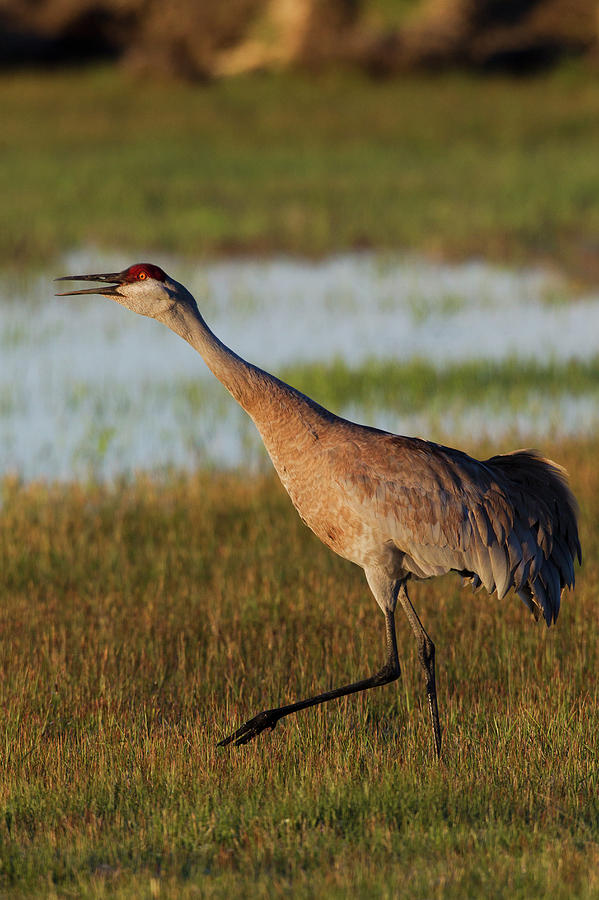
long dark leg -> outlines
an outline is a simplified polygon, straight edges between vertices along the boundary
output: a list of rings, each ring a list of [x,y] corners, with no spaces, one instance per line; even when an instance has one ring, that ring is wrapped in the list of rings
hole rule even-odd
[[[418,655],[425,672],[428,704],[432,723],[437,759],[441,756],[441,732],[438,709],[436,688],[435,669],[435,646],[423,626],[409,598],[405,584],[401,585],[398,596],[418,643]]]
[[[285,706],[262,711],[244,724],[236,731],[218,743],[218,746],[224,746],[230,743],[237,745],[245,744],[254,738],[267,728],[273,729],[278,721],[286,716],[312,706],[324,703],[337,698],[389,683],[400,677],[400,671],[395,630],[394,615],[393,611],[385,610],[386,638],[386,650],[387,656],[385,664],[377,673],[370,677],[317,695]]]

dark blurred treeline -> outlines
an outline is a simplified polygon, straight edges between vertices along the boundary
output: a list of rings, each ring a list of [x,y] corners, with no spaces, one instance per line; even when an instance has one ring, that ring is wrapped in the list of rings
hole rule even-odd
[[[293,67],[316,70],[332,64],[355,65],[379,77],[418,68],[462,67],[484,69],[502,68],[523,73],[551,65],[567,55],[599,56],[599,0],[2,0],[0,7],[0,63],[5,67],[78,63],[112,58],[135,71],[195,79],[210,79],[255,70]]]

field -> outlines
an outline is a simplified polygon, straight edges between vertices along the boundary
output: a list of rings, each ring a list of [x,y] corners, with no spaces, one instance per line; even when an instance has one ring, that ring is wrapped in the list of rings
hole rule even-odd
[[[475,80],[460,74],[376,83],[342,71],[311,78],[259,76],[208,85],[139,84],[110,69],[0,75],[3,124],[0,142],[0,435],[5,472],[0,477],[0,895],[14,897],[266,897],[599,898],[599,628],[595,585],[599,576],[598,355],[593,343],[598,304],[590,292],[599,269],[598,80],[576,66],[536,78]],[[136,255],[176,261],[210,312],[255,358],[332,408],[373,423],[419,420],[436,439],[455,426],[462,448],[480,457],[519,445],[518,413],[543,440],[529,440],[568,468],[581,508],[582,569],[553,629],[545,629],[511,594],[503,603],[461,587],[456,576],[412,586],[411,597],[436,645],[444,755],[435,761],[422,677],[408,623],[396,616],[402,676],[397,684],[299,714],[244,748],[217,748],[215,743],[257,711],[365,676],[383,662],[383,620],[359,569],[333,555],[302,525],[269,468],[221,470],[199,443],[223,453],[214,430],[233,403],[201,381],[199,359],[187,370],[180,343],[147,321],[50,300],[50,280],[67,261],[130,260]],[[276,302],[260,264],[287,255],[324,259],[325,279],[341,270],[330,254],[368,248],[386,253],[415,250],[429,260],[479,257],[513,265],[545,261],[567,275],[538,295],[494,270],[505,294],[435,288],[436,270],[413,297],[386,280],[385,256],[365,302],[340,282],[300,308],[294,286]],[[174,423],[205,465],[184,470],[158,460],[159,475],[142,474],[132,449],[167,443],[165,429]],[[365,343],[364,315],[390,341],[377,356],[327,352],[345,326]],[[491,323],[509,320],[516,330],[493,333],[495,354],[442,353],[427,336],[444,333],[452,349],[482,344],[487,320],[468,330],[485,302]],[[214,261],[257,254],[257,270],[220,296]],[[414,345],[423,340],[421,355],[398,354],[391,325]],[[244,462],[252,461],[255,447],[244,423],[237,434]],[[352,286],[362,278],[359,254],[345,260]],[[12,446],[9,439],[21,413],[26,424]],[[127,443],[126,424],[140,443]]]
[[[73,246],[87,245],[190,254],[277,252],[319,254],[351,248],[416,248],[424,252],[522,261],[532,258],[558,260],[583,279],[597,274],[595,237],[599,231],[599,190],[594,149],[599,142],[599,80],[574,67],[535,80],[471,79],[460,75],[376,82],[342,72],[312,80],[291,76],[247,78],[202,87],[129,81],[111,70],[0,77],[0,106],[3,111],[0,177],[4,227],[0,229],[0,260],[19,266],[46,263]]]
[[[566,599],[557,627],[548,631],[513,597],[501,604],[461,588],[457,577],[413,587],[412,597],[437,645],[440,699],[444,729],[444,761],[435,764],[421,674],[407,622],[397,616],[403,679],[398,684],[299,715],[242,749],[217,749],[216,741],[259,709],[370,673],[383,659],[383,622],[359,570],[328,553],[300,522],[275,480],[201,475],[160,484],[140,479],[131,485],[57,488],[4,482],[0,539],[2,558],[2,720],[0,877],[4,888],[18,896],[43,891],[60,896],[293,896],[526,897],[595,897],[599,894],[598,637],[596,606],[598,497],[597,444],[551,447],[552,453],[570,467],[582,507],[582,539],[587,559],[575,596]]]

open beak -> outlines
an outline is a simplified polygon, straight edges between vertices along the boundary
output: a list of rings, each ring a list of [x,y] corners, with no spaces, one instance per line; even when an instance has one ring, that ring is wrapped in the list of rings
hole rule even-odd
[[[110,274],[94,274],[65,276],[55,279],[55,281],[86,281],[109,282],[106,286],[97,286],[92,288],[86,289],[73,290],[57,293],[56,296],[65,296],[89,294],[100,294],[109,297],[119,295],[118,286],[124,282],[124,273],[114,273]]]

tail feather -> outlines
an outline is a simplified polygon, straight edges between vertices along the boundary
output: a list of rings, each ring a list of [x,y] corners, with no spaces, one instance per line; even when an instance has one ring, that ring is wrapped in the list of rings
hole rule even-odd
[[[533,601],[532,596],[532,592],[527,584],[517,591],[517,593],[520,598],[528,608],[536,620],[538,620],[540,613],[538,604]]]
[[[559,612],[561,596],[564,589],[574,587],[574,559],[581,563],[582,557],[578,533],[578,504],[568,484],[567,473],[561,466],[532,450],[520,450],[513,453],[493,457],[484,462],[500,479],[512,502],[515,519],[512,528],[522,548],[521,562],[512,573],[514,587],[527,606],[534,605],[549,625],[556,621]]]

